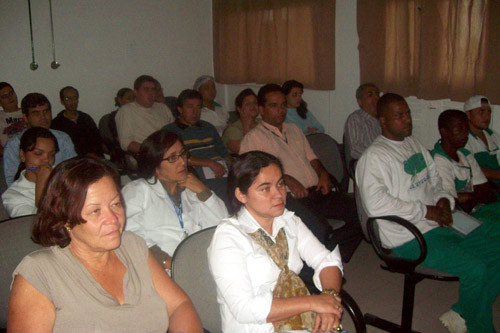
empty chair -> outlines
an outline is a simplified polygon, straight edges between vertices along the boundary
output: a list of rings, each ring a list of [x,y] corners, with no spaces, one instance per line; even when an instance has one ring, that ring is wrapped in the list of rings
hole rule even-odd
[[[203,327],[213,333],[222,332],[221,327],[221,317],[217,300],[216,285],[209,270],[207,256],[207,249],[212,239],[216,227],[211,227],[192,234],[181,242],[175,250],[172,261],[172,277],[177,284],[187,293],[194,305],[200,317]]]

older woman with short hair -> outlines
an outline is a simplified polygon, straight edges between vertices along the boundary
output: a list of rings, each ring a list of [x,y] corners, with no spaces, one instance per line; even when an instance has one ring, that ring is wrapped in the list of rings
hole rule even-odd
[[[127,331],[170,332],[202,332],[201,324],[192,304],[187,296],[169,277],[152,257],[144,241],[133,233],[123,231],[125,216],[115,172],[102,162],[89,158],[67,160],[56,167],[51,174],[39,206],[39,215],[33,227],[32,240],[46,247],[27,255],[13,272],[14,280],[10,297],[7,328],[12,332],[122,332]]]

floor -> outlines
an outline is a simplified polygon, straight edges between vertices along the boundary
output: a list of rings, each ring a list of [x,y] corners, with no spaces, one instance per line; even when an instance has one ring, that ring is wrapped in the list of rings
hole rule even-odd
[[[383,270],[379,267],[380,261],[369,243],[363,241],[349,263],[344,265],[344,274],[347,281],[343,287],[355,300],[363,313],[371,313],[385,319],[399,323],[400,319],[403,289],[403,276]],[[458,282],[445,282],[426,279],[417,284],[416,290],[413,323],[413,329],[421,332],[442,333],[449,332],[438,319],[440,315],[449,310],[452,304],[456,303],[458,296]],[[500,332],[500,296],[493,307],[493,314],[496,330]],[[351,333],[355,332],[352,323],[348,318],[343,318],[344,329]],[[376,328],[368,326],[366,330],[370,333],[384,332]]]

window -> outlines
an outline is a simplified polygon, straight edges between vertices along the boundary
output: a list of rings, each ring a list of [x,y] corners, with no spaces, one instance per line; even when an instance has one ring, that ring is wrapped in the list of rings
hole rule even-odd
[[[214,56],[215,77],[218,82],[230,84],[249,83],[281,83],[289,79],[294,79],[303,83],[306,87],[314,89],[334,89],[335,71],[334,49],[335,0],[250,0],[213,0]]]
[[[462,101],[475,94],[483,94],[500,103],[498,92],[500,88],[500,66],[498,61],[500,54],[500,1],[489,0],[444,0],[434,1],[412,0],[373,0],[368,1],[358,0],[358,23],[361,82],[376,82],[383,91],[391,91],[407,96],[411,95],[427,99],[442,99],[447,98]]]

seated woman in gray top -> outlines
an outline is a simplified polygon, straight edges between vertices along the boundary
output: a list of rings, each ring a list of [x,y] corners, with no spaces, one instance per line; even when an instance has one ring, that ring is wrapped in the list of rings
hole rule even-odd
[[[8,329],[13,332],[133,332],[180,332],[202,332],[201,323],[192,304],[186,294],[171,280],[150,254],[144,241],[132,233],[123,231],[125,216],[115,172],[102,162],[89,158],[68,160],[58,165],[50,175],[45,192],[40,202],[39,215],[33,226],[32,239],[47,248],[36,251],[25,257],[15,270],[8,311]]]

